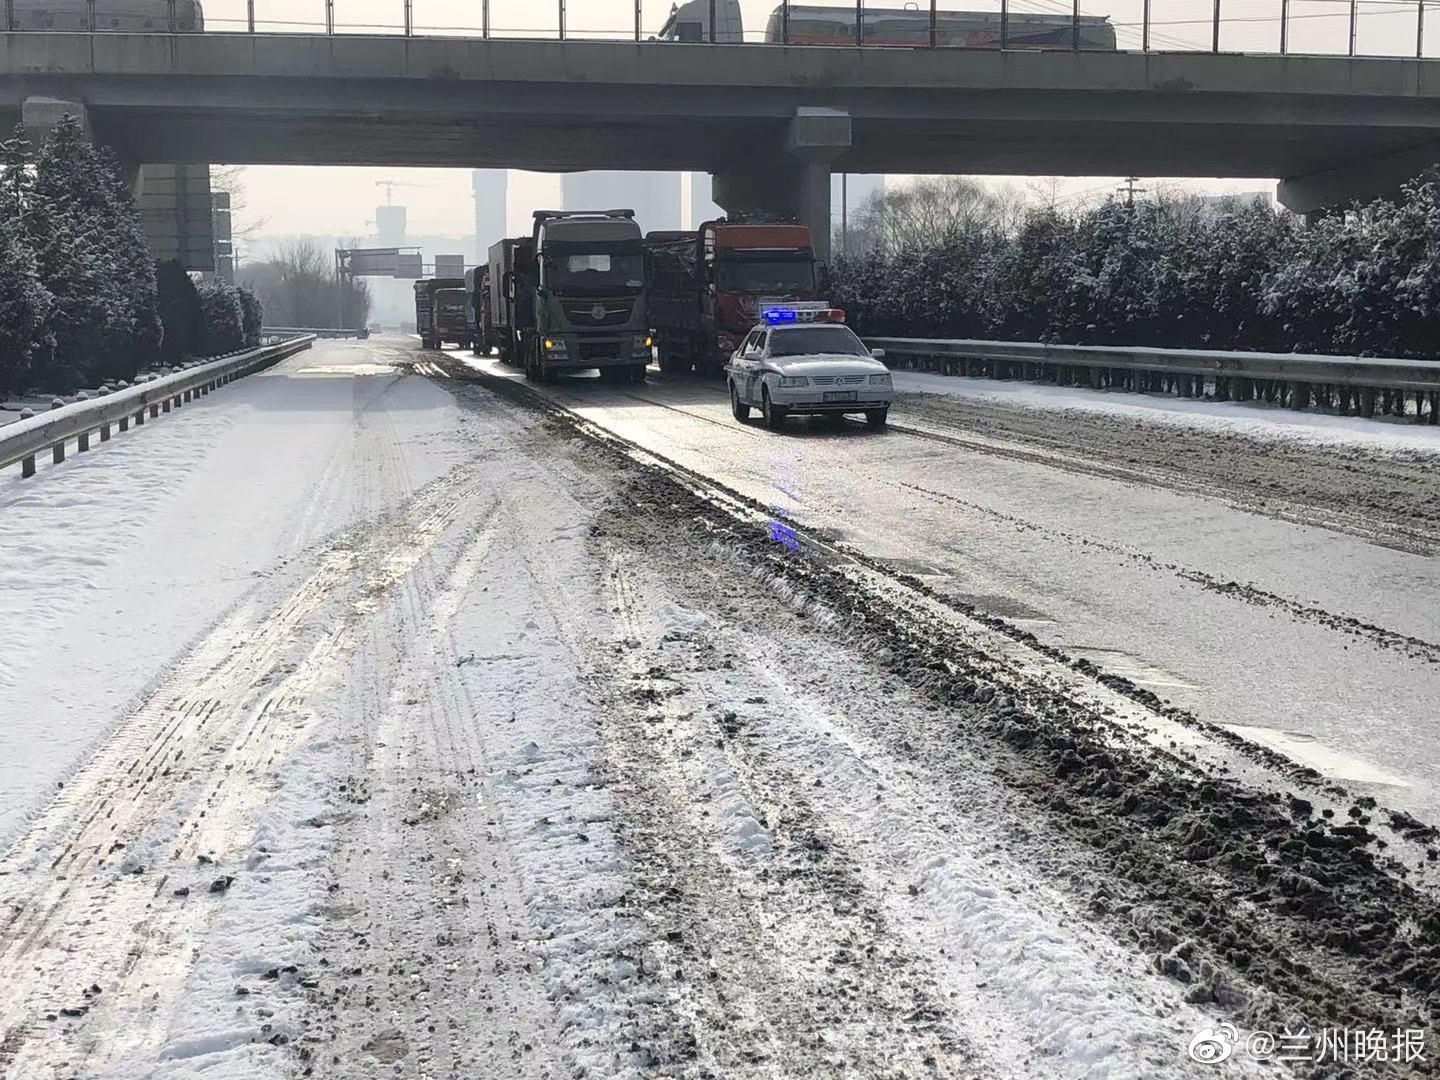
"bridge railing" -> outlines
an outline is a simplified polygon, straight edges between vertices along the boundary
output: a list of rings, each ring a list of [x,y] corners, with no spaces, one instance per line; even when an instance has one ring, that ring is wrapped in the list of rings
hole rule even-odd
[[[161,377],[94,399],[65,405],[0,428],[0,469],[20,462],[24,478],[36,474],[36,456],[49,448],[54,464],[65,461],[67,444],[74,441],[79,452],[89,451],[92,434],[102,442],[111,440],[112,430],[127,431],[132,421],[137,427],[241,377],[269,367],[312,346],[314,337],[302,336],[274,345],[248,350]]]
[[[1346,415],[1411,417],[1418,422],[1440,424],[1440,362],[1404,359],[1103,346],[1077,346],[969,340],[941,340],[868,337],[866,344],[886,351],[886,363],[893,368],[945,375],[1027,380],[1098,389],[1115,389],[1229,401],[1256,401],[1298,409],[1317,407]]]
[[[249,34],[309,34],[617,41],[662,39],[683,42],[1044,51],[1237,52],[1425,58],[1440,55],[1439,0],[1271,0],[979,0],[618,0],[206,0],[202,17],[193,0],[167,0],[161,17],[137,15],[117,0],[87,0],[70,15],[51,16],[48,26],[34,21],[39,7],[2,0],[0,28],[93,31],[231,32]]]

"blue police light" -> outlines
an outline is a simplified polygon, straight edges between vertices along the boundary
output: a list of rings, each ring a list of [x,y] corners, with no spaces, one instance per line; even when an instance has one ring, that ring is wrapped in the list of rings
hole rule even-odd
[[[772,325],[797,322],[797,312],[791,308],[769,308],[762,313],[766,322]]]

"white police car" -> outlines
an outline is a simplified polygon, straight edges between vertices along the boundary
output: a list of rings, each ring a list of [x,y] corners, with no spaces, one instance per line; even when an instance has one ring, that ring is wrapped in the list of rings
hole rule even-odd
[[[732,412],[737,421],[746,422],[752,408],[760,409],[768,425],[778,429],[789,415],[835,415],[862,412],[872,427],[884,427],[894,394],[891,376],[882,362],[883,350],[869,351],[844,321],[844,312],[823,303],[796,303],[761,309],[763,321],[751,331],[732,356],[726,368]]]

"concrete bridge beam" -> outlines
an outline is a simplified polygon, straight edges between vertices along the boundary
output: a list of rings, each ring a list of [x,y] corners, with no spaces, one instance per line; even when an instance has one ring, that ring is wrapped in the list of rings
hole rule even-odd
[[[851,114],[840,109],[798,108],[787,129],[781,153],[763,154],[714,175],[713,200],[729,213],[761,213],[797,219],[810,227],[817,258],[828,263],[831,253],[831,170],[835,161],[852,147]]]
[[[1397,195],[1404,183],[1440,162],[1440,141],[1429,141],[1403,150],[1281,180],[1276,191],[1280,203],[1294,212],[1309,215],[1342,208],[1356,201],[1368,201],[1379,197]]]

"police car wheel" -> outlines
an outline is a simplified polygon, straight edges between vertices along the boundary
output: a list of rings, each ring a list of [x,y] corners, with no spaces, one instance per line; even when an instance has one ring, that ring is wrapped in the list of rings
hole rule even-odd
[[[877,428],[882,428],[886,426],[888,419],[888,407],[869,410],[865,413],[867,423],[870,427]]]
[[[767,388],[762,391],[762,411],[767,425],[773,429],[778,429],[783,426],[788,413],[784,407],[778,406],[772,402]]]
[[[729,386],[729,390],[732,413],[733,417],[739,422],[744,423],[748,421],[751,413],[751,406],[741,402],[736,385],[732,380]]]

